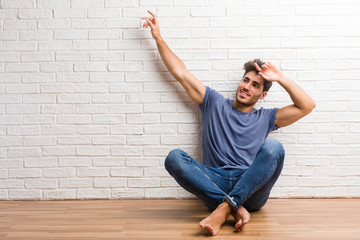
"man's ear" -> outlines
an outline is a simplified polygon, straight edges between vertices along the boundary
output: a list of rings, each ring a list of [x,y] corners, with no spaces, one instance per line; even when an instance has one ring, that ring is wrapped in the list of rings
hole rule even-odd
[[[260,100],[263,100],[267,95],[267,91],[265,91],[263,92],[262,93],[260,97]]]

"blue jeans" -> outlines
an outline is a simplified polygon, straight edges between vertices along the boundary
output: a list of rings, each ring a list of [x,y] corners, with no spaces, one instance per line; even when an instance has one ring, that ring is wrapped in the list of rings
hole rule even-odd
[[[210,167],[200,164],[185,152],[179,149],[172,150],[165,159],[165,168],[183,188],[198,197],[206,206],[212,210],[216,209],[218,205],[226,200],[235,210],[242,206],[249,211],[257,211],[265,204],[270,194],[272,188],[279,176],[283,167],[285,152],[281,143],[274,139],[267,139],[261,146],[258,151],[255,160],[248,169],[222,169]]]

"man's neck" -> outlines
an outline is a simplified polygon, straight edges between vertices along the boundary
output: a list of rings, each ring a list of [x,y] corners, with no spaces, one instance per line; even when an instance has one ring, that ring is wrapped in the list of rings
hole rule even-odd
[[[233,101],[233,105],[238,111],[246,113],[249,113],[253,111],[254,105],[248,106],[246,106],[240,103],[235,100]]]

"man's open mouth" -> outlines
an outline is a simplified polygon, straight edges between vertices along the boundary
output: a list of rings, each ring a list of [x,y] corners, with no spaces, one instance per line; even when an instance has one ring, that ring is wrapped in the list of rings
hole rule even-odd
[[[247,92],[240,90],[240,94],[243,98],[244,97],[250,96]]]

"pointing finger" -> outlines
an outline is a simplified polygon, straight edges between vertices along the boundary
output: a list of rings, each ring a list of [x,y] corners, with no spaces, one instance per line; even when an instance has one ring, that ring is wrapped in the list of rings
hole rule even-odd
[[[148,9],[148,13],[149,13],[154,17],[156,17],[156,15],[152,12],[149,10]]]
[[[154,13],[149,10],[147,11],[153,16],[153,20],[152,20],[154,24],[157,24],[157,17]]]

